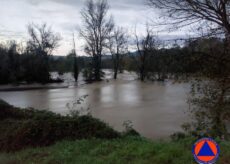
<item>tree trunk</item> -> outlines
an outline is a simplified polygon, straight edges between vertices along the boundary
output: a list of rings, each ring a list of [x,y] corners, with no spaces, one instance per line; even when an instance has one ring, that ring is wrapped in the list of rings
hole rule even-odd
[[[95,71],[94,74],[95,80],[96,81],[100,81],[101,79],[101,63],[100,56],[96,55],[95,58],[95,64],[94,62],[95,68],[94,67]]]
[[[142,82],[145,80],[145,61],[143,57],[141,66],[140,71],[140,78]]]
[[[119,55],[117,54],[115,59],[114,60],[114,78],[116,81],[118,72],[119,66],[119,61],[120,63],[119,59]]]
[[[145,73],[143,65],[140,71],[140,78],[142,82],[145,80]]]
[[[79,71],[77,58],[75,55],[74,60],[74,76],[76,83],[78,80]]]
[[[116,69],[114,69],[114,77],[115,81],[117,78],[117,74],[118,70]]]

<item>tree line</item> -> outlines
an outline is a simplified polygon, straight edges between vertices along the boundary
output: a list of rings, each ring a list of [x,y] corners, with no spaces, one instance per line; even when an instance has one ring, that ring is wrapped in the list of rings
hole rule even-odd
[[[178,78],[182,76],[187,77],[198,72],[201,68],[202,63],[200,61],[204,59],[199,58],[199,55],[193,54],[188,50],[192,48],[189,46],[182,47],[178,46],[175,46],[171,48],[166,48],[156,49],[152,52],[146,55],[145,61],[141,60],[141,57],[139,53],[145,53],[141,51],[130,52],[126,52],[119,55],[116,54],[113,56],[108,55],[102,58],[101,68],[114,70],[114,78],[117,79],[117,74],[125,70],[130,71],[137,72],[137,74],[142,75],[143,80],[160,80],[162,81],[167,78]],[[48,73],[53,72],[58,72],[60,75],[64,73],[70,72],[74,72],[75,59],[77,61],[77,65],[78,69],[84,73],[91,67],[91,62],[93,58],[89,56],[79,56],[76,58],[74,53],[70,52],[67,56],[62,56],[58,57],[52,56],[47,56],[47,59],[39,55],[37,55],[23,51],[24,52],[20,51],[20,45],[12,41],[5,45],[0,45],[0,55],[2,60],[0,60],[0,82],[1,84],[26,82],[29,83],[37,82],[42,83],[48,83],[53,81],[50,78]],[[48,61],[47,65],[42,65],[43,59]],[[144,69],[140,70],[140,65],[144,66]],[[89,78],[87,75],[85,79]],[[48,70],[44,70],[45,67]]]

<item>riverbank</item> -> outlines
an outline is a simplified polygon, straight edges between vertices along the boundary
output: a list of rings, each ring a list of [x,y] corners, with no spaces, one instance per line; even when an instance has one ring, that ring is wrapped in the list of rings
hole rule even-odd
[[[3,133],[0,133],[0,163],[9,164],[15,163],[19,164],[40,163],[38,164],[49,163],[64,163],[71,164],[77,163],[81,164],[102,163],[113,163],[117,164],[130,163],[138,163],[174,164],[195,163],[192,155],[191,148],[193,144],[197,139],[183,136],[182,134],[180,138],[174,138],[174,140],[151,140],[141,137],[134,130],[129,129],[125,132],[121,133],[114,130],[106,124],[101,121],[90,116],[63,116],[46,111],[40,111],[32,109],[20,109],[12,106],[0,100],[0,131]],[[230,142],[218,140],[216,141],[220,144],[221,154],[219,162],[221,164],[228,164],[230,161]]]

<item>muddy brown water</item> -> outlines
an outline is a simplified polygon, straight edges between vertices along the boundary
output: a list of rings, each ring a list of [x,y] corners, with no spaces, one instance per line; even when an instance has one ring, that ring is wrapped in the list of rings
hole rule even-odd
[[[68,114],[70,110],[66,107],[66,103],[70,103],[84,95],[89,95],[85,100],[85,101],[82,105],[84,108],[89,106],[92,115],[97,118],[101,119],[117,130],[121,131],[125,128],[122,125],[124,121],[130,120],[136,130],[144,136],[153,139],[168,138],[171,134],[182,130],[181,125],[188,120],[187,112],[188,106],[186,102],[189,90],[189,85],[184,83],[173,83],[172,81],[162,82],[147,82],[143,83],[136,80],[133,75],[129,77],[122,75],[119,80],[116,81],[112,80],[79,86],[77,87],[73,86],[68,88],[52,89],[30,90],[22,91],[0,92],[0,98],[17,107],[32,107],[38,109],[50,110],[57,113]]]

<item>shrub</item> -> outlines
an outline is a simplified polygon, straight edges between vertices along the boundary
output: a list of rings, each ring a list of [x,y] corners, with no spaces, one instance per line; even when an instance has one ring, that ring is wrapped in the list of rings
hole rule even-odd
[[[1,101],[0,102],[0,119],[1,117],[0,126],[0,131],[4,133],[0,133],[0,151],[14,151],[26,148],[27,147],[34,147],[47,146],[64,139],[71,140],[81,139],[98,138],[110,139],[119,137],[121,135],[103,122],[90,116],[81,116],[77,117],[69,116],[63,116],[46,111],[40,111],[32,109],[19,109],[11,106]]]

